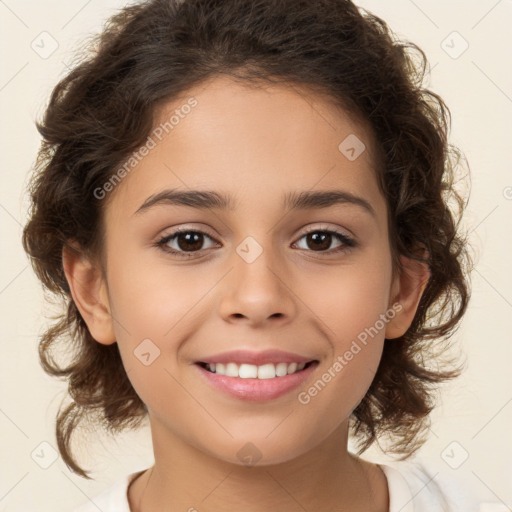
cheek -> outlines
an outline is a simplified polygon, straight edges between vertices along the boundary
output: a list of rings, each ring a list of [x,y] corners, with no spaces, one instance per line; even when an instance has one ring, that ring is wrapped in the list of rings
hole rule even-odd
[[[330,390],[325,398],[341,410],[349,403],[353,410],[364,396],[373,379],[381,358],[384,343],[386,326],[392,317],[388,310],[389,289],[391,280],[391,266],[384,260],[373,257],[364,265],[356,265],[342,269],[330,279],[329,285],[318,288],[316,293],[308,296],[314,301],[308,303],[321,319],[326,335],[330,342],[332,354],[326,363],[325,380]]]
[[[334,347],[341,350],[361,333],[375,325],[381,314],[385,314],[388,307],[389,294],[391,279],[391,262],[368,253],[364,260],[353,265],[342,267],[326,276],[325,280],[321,281],[315,280],[315,287],[311,286],[307,293],[308,303],[314,311],[325,323],[328,335]],[[380,331],[383,339],[384,331],[379,322]]]
[[[124,254],[120,266],[111,265],[109,281],[114,296],[113,315],[122,326],[117,329],[123,338],[129,332],[134,344],[144,338],[153,338],[171,342],[184,323],[188,323],[198,303],[204,301],[215,281],[206,266],[193,271],[189,267],[172,264],[166,264],[163,258],[156,261],[147,261]]]
[[[185,266],[173,265],[166,265],[163,259],[158,265],[150,264],[135,256],[130,256],[128,250],[121,255],[112,254],[109,271],[109,282],[113,322],[119,349],[127,374],[135,390],[148,405],[160,396],[155,396],[155,389],[161,389],[163,394],[167,395],[172,387],[170,373],[175,374],[179,369],[181,348],[189,338],[193,329],[202,320],[197,316],[207,309],[208,293],[218,281],[205,266],[199,270],[185,270]],[[173,391],[179,394],[179,388]]]

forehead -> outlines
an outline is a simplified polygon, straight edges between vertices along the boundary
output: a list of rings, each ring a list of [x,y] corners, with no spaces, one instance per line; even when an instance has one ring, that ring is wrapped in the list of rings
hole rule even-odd
[[[169,188],[212,190],[218,190],[238,198],[233,204],[234,208],[265,206],[272,204],[290,191],[341,189],[356,195],[365,195],[377,210],[385,206],[377,185],[374,157],[374,142],[370,128],[351,116],[326,98],[316,94],[304,87],[281,84],[254,85],[236,82],[226,76],[209,80],[160,107],[156,112],[149,150],[115,188],[112,199],[124,216],[133,214],[147,197]]]

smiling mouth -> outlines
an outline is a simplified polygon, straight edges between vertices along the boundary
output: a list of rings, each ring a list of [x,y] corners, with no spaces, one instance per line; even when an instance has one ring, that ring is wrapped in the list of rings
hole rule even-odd
[[[234,362],[226,363],[208,363],[202,362],[196,363],[208,372],[229,377],[245,379],[270,379],[278,377],[283,377],[302,372],[318,361],[313,360],[306,363],[276,363],[278,364],[269,363],[261,365],[246,364],[246,363],[239,364]]]

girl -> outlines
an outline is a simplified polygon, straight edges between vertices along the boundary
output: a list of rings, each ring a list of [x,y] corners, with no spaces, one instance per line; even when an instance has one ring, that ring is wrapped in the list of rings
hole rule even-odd
[[[55,87],[43,120],[37,125],[43,140],[31,189],[32,211],[22,242],[44,287],[64,297],[67,312],[42,337],[39,356],[47,373],[68,378],[71,403],[57,415],[56,434],[61,457],[72,471],[89,479],[70,446],[76,427],[90,418],[114,432],[136,427],[149,417],[155,460],[153,467],[127,475],[76,512],[224,511],[397,511],[471,510],[464,492],[437,481],[419,464],[373,464],[358,457],[384,434],[390,439],[386,452],[408,458],[424,443],[436,384],[461,374],[461,367],[441,367],[439,355],[467,309],[470,259],[458,222],[466,201],[452,188],[455,149],[447,141],[448,111],[441,97],[421,87],[426,62],[424,53],[413,44],[395,41],[385,22],[344,0],[153,0],[126,7],[110,19],[93,52]],[[74,357],[67,365],[54,361],[49,352],[61,342]],[[419,72],[407,49],[416,49],[424,66]],[[347,449],[349,438],[358,443],[357,456]]]

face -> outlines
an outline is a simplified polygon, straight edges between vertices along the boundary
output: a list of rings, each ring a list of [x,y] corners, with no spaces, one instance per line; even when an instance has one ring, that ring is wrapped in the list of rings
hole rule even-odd
[[[239,85],[226,78],[215,78],[159,110],[155,129],[178,111],[168,128],[151,137],[156,144],[110,193],[106,210],[106,288],[113,329],[130,382],[147,407],[152,427],[220,459],[241,465],[240,449],[252,442],[266,463],[284,462],[313,449],[344,423],[369,388],[379,363],[387,330],[399,314],[392,308],[394,291],[385,201],[379,190],[371,156],[373,144],[367,131],[330,103],[297,87],[276,86],[261,88]],[[241,349],[257,355],[264,351],[280,351],[312,363],[293,375],[263,379],[238,389],[231,378],[209,373],[197,363],[221,359],[219,354]],[[155,196],[170,190],[175,192],[208,191],[229,199],[224,207],[211,204],[198,207]],[[293,205],[293,199],[322,192],[331,193],[323,202],[307,201]],[[231,393],[211,382],[228,382]],[[275,381],[287,378],[289,390]]]

